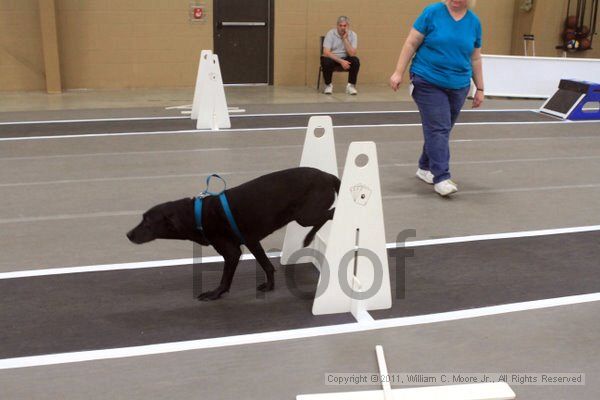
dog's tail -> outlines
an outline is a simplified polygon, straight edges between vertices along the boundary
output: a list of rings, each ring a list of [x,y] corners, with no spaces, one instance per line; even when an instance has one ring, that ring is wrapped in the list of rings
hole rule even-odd
[[[331,207],[328,211],[330,212],[329,218],[322,223],[314,226],[313,227],[306,236],[303,242],[303,246],[306,247],[313,241],[316,234],[322,227],[327,221],[333,218],[334,210],[335,210],[334,205],[337,199],[337,195],[339,192],[341,182],[339,178],[333,175],[330,175],[332,185],[336,196],[333,203]]]
[[[331,175],[330,180],[331,178],[332,184],[333,186],[336,194],[338,194],[340,189],[341,184],[341,180],[336,176],[335,175]]]

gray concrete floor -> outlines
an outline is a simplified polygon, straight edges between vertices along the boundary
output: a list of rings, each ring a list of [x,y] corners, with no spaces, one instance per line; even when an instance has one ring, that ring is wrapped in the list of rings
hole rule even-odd
[[[182,398],[227,399],[242,397],[256,399],[292,398],[297,394],[339,389],[323,385],[324,372],[375,371],[374,344],[384,344],[391,371],[477,371],[586,372],[586,387],[514,387],[520,399],[596,399],[600,396],[598,354],[598,304],[589,304],[430,325],[294,341],[57,366],[0,371],[2,399],[105,398]],[[0,272],[31,269],[192,257],[192,245],[165,241],[134,247],[123,234],[137,222],[142,211],[159,202],[193,195],[203,188],[203,176],[213,172],[223,173],[231,186],[272,170],[297,166],[304,136],[303,130],[279,132],[212,133],[0,142]],[[393,242],[404,229],[416,229],[416,239],[600,224],[600,182],[596,173],[600,166],[600,136],[597,122],[588,124],[457,126],[452,137],[452,172],[462,191],[450,200],[440,199],[429,186],[414,178],[415,164],[422,145],[419,127],[335,129],[340,168],[349,142],[357,140],[374,140],[378,146],[387,242]],[[39,93],[2,95],[0,101],[1,121],[32,119],[119,116],[176,115],[163,107],[190,104],[191,89],[165,91],[85,92],[68,93],[54,97]],[[352,109],[385,109],[394,100],[406,100],[405,93],[395,94],[383,87],[362,87],[359,96],[323,96],[308,88],[227,88],[229,102],[253,112],[313,111]],[[486,100],[487,108],[537,108],[539,101]],[[266,249],[281,247],[282,232],[277,232],[263,242]],[[398,102],[398,109],[415,109],[411,102]]]

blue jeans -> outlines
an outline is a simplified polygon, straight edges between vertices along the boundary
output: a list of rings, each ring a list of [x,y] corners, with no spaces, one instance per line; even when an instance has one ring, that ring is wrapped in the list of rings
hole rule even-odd
[[[445,89],[430,83],[416,74],[411,74],[411,79],[414,86],[412,96],[418,106],[421,117],[424,137],[424,144],[422,154],[419,160],[419,168],[430,171],[434,176],[434,184],[450,178],[449,163],[450,159],[449,142],[449,136],[468,94],[469,87],[458,89]]]

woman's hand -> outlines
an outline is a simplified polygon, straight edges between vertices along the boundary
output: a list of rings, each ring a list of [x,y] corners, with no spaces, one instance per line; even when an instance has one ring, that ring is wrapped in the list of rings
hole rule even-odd
[[[391,88],[395,91],[397,91],[399,87],[402,82],[402,74],[396,71],[392,74],[392,75],[389,80],[389,84]]]
[[[484,92],[480,90],[476,90],[475,94],[474,95],[472,104],[472,108],[476,108],[480,107],[484,100]]]

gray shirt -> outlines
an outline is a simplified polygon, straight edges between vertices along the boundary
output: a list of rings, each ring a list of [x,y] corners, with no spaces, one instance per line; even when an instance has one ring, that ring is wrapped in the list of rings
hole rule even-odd
[[[328,31],[324,39],[323,47],[330,49],[333,54],[341,58],[347,57],[348,56],[342,39],[335,28]],[[349,41],[353,48],[357,49],[357,36],[355,32],[348,30],[348,37]]]

